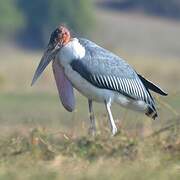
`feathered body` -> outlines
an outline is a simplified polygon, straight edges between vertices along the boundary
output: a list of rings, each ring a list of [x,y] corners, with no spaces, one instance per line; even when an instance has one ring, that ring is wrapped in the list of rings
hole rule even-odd
[[[102,102],[109,101],[114,102],[128,108],[146,113],[149,117],[156,118],[157,114],[154,101],[145,82],[149,82],[147,80],[143,83],[139,76],[129,64],[128,64],[122,59],[105,49],[88,40],[84,39],[79,39],[74,38],[66,45],[65,45],[57,55],[59,60],[59,63],[64,69],[65,74],[70,81],[76,89],[88,98],[98,102]],[[160,88],[156,87],[159,91],[160,91]],[[151,84],[152,86],[156,85]]]

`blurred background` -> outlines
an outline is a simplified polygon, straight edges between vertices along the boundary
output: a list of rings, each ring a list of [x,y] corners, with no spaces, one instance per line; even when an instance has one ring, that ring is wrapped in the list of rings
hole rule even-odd
[[[148,171],[146,179],[152,179],[152,177],[166,179],[165,175],[174,175],[174,179],[179,179],[180,163],[180,159],[173,156],[173,160],[170,164],[172,169],[166,173],[162,161],[168,154],[164,154],[161,159],[161,146],[151,160],[146,157],[146,153],[141,153],[141,158],[147,160],[139,163],[138,155],[138,162],[134,161],[131,171],[137,174],[137,178],[127,171],[129,168],[128,163],[122,170],[123,174],[119,174],[119,168],[121,165],[121,152],[116,159],[106,160],[98,159],[95,166],[87,161],[88,152],[79,146],[79,138],[88,136],[87,131],[89,125],[87,104],[86,99],[76,92],[76,110],[72,114],[65,111],[59,101],[55,83],[52,73],[51,64],[47,69],[37,83],[32,88],[30,85],[32,77],[42,55],[44,49],[48,43],[51,32],[60,24],[64,24],[70,28],[73,35],[79,37],[85,37],[108,49],[127,60],[138,72],[164,89],[170,95],[167,97],[159,97],[155,95],[159,113],[159,121],[153,121],[141,114],[132,112],[115,105],[113,108],[113,114],[117,124],[129,135],[133,138],[133,142],[140,140],[162,128],[176,124],[176,129],[167,133],[168,141],[160,140],[160,144],[164,142],[167,147],[177,145],[180,152],[179,126],[180,98],[180,0],[174,0],[71,0],[33,0],[29,1],[23,0],[0,0],[0,120],[1,124],[0,129],[0,179],[50,179],[68,178],[73,174],[78,174],[77,179],[95,179],[98,177],[104,179],[112,178],[110,174],[114,174],[113,179],[124,179],[125,175],[129,179],[138,179],[141,177],[142,167],[144,172]],[[110,135],[108,128],[107,117],[103,105],[95,104],[95,108],[99,133],[102,138],[104,134]],[[70,146],[76,149],[70,149],[67,154],[71,154],[71,158],[67,156],[61,156],[62,143],[66,144],[67,142],[61,139],[62,132],[69,134],[77,140],[78,139],[77,147],[71,142]],[[38,162],[33,168],[32,164],[38,159],[42,160],[45,156],[41,146],[43,144],[44,150],[53,154],[50,166],[45,166]],[[29,138],[34,135],[34,130],[40,140],[41,144],[31,144]],[[94,140],[92,143],[93,153],[99,157],[99,152],[96,148]],[[64,169],[62,174],[56,170],[60,168],[64,168],[61,163],[65,163],[65,167],[73,172]],[[96,169],[104,170],[105,167],[111,169],[103,175]],[[102,145],[100,152],[105,147],[110,145],[103,145],[104,139],[97,141]],[[121,142],[120,135],[115,138],[114,143]],[[153,172],[158,166],[162,170],[157,174]],[[20,177],[19,170],[24,176],[28,171],[29,175],[25,178]],[[174,149],[168,156],[171,161],[171,155],[175,153]],[[46,137],[47,142],[44,144],[42,137]],[[109,164],[112,161],[115,165],[110,168]],[[144,167],[152,167],[152,171],[148,174],[149,168]],[[54,132],[58,132],[55,137],[51,137]],[[111,152],[116,152],[112,144]],[[85,168],[91,170],[83,174]],[[106,138],[108,144],[112,139]],[[30,166],[25,163],[28,158]],[[74,169],[75,164],[78,164],[77,169]],[[53,143],[61,146],[54,147]],[[72,161],[74,162],[74,166],[70,165]],[[53,146],[52,151],[48,147]],[[116,150],[119,153],[119,145]],[[86,160],[82,159],[82,153]],[[48,169],[44,175],[44,169]],[[152,141],[152,144],[157,141]],[[80,155],[77,152],[77,148]]]

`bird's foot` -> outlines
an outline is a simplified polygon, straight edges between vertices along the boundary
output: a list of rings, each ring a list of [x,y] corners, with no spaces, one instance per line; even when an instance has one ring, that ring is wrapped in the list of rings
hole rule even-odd
[[[95,136],[96,134],[96,128],[94,127],[90,127],[88,131],[88,134],[91,136]]]
[[[112,136],[115,136],[118,131],[117,127],[116,126],[112,126],[114,127],[111,127]]]

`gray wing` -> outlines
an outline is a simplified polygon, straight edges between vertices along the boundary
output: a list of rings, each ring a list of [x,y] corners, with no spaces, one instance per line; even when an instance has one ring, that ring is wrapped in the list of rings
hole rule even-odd
[[[108,89],[119,92],[120,93],[130,98],[138,100],[142,100],[151,105],[152,106],[154,106],[154,102],[148,90],[146,89],[136,73],[131,66],[127,64],[124,60],[117,56],[107,50],[104,49],[92,42],[88,40],[84,39],[79,39],[80,43],[85,47],[86,51],[85,57],[81,59],[77,59],[72,61],[71,65],[73,69],[73,70],[77,71],[80,75],[88,81],[95,86],[99,88]]]

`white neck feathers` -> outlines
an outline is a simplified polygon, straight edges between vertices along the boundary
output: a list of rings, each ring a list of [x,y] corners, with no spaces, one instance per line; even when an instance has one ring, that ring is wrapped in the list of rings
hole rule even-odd
[[[73,52],[74,56],[75,56],[79,59],[83,58],[85,55],[85,48],[80,44],[78,39],[76,38],[75,38],[71,41],[71,45],[73,49],[74,54]]]
[[[65,64],[69,64],[72,60],[77,59],[82,59],[85,55],[85,48],[80,44],[78,39],[77,38],[73,38],[72,40],[63,47],[61,49],[59,53],[58,54],[60,64],[65,65]]]

